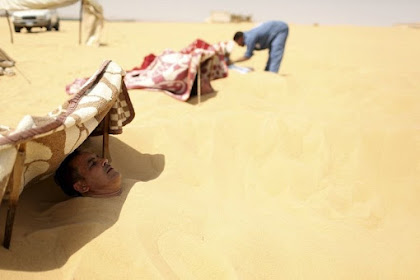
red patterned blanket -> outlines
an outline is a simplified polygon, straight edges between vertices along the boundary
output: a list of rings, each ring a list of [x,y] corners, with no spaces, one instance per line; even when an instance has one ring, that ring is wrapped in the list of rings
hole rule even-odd
[[[211,45],[202,40],[198,39],[185,48],[178,52],[168,49],[158,56],[151,54],[146,56],[141,66],[134,68],[126,73],[124,81],[128,89],[149,89],[160,90],[181,101],[186,101],[190,98],[199,67],[201,71],[201,77],[200,81],[201,87],[201,94],[209,93],[214,91],[209,81],[221,78],[227,77],[228,73],[228,68],[224,58],[230,47],[229,42],[222,42]],[[86,79],[77,79],[71,84],[66,86],[66,92],[70,94],[75,94],[86,81]]]

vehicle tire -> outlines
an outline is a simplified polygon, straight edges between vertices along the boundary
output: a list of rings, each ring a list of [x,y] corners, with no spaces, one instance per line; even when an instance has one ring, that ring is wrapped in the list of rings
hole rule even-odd
[[[14,27],[16,33],[17,31],[17,33],[20,32],[21,28],[19,27]]]
[[[26,27],[27,31],[30,32],[31,32],[32,27]]]
[[[51,31],[52,29],[52,28],[51,24],[50,24],[46,26],[47,31]]]
[[[55,30],[58,31],[59,31],[60,24],[58,21],[54,27]]]

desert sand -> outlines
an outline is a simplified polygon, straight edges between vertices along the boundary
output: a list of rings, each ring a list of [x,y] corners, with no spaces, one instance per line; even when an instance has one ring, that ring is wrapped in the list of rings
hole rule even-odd
[[[257,52],[253,59],[238,65],[254,67],[256,71],[246,75],[230,70],[229,77],[211,82],[216,92],[202,97],[200,105],[196,97],[184,103],[158,91],[129,90],[136,113],[135,119],[124,128],[123,134],[111,137],[111,153],[114,166],[123,174],[123,194],[109,199],[67,198],[50,178],[25,189],[20,197],[10,251],[0,247],[0,279],[363,279],[418,279],[420,270],[420,29],[403,27],[317,26],[290,24],[290,33],[283,62],[279,74],[263,72],[268,52]],[[14,33],[14,44],[10,43],[7,22],[3,17],[0,23],[0,47],[18,62],[16,76],[0,76],[0,124],[15,127],[25,114],[44,116],[68,98],[64,87],[76,78],[91,76],[105,59],[112,59],[128,71],[139,64],[148,53],[158,54],[166,48],[179,50],[198,38],[213,43],[230,39],[235,31],[250,29],[252,24],[106,22],[102,41],[106,44],[98,48],[78,45],[78,22],[63,21],[59,32]],[[100,146],[98,139],[91,139],[85,146],[94,150]],[[4,205],[1,210],[0,236],[3,236],[5,209]],[[241,55],[245,49],[235,47],[232,57]]]

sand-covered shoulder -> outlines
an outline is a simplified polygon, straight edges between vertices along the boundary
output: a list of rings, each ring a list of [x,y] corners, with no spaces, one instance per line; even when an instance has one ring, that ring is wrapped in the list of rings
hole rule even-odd
[[[256,71],[246,75],[231,71],[229,77],[211,82],[216,92],[202,97],[200,105],[194,98],[187,102],[180,102],[161,92],[138,90],[129,91],[136,113],[135,120],[125,127],[122,135],[110,137],[113,164],[123,175],[123,195],[109,199],[78,198],[67,199],[50,178],[23,191],[19,204],[11,250],[0,248],[0,279],[354,279],[417,279],[420,272],[420,85],[420,29],[398,27],[307,26],[290,24],[290,33],[280,74],[262,72],[267,56],[266,52],[257,53],[254,58],[242,65],[254,67]],[[39,32],[14,34],[14,44],[10,44],[7,21],[0,21],[0,47],[18,62],[16,76],[0,76],[0,124],[15,127],[24,114],[43,115],[60,105],[67,97],[64,87],[76,78],[90,76],[105,59],[112,59],[128,71],[139,64],[148,53],[158,54],[166,48],[179,50],[198,38],[213,43],[230,39],[235,31],[250,29],[252,24],[214,24],[106,22],[104,36],[105,47],[95,48],[78,45],[78,22],[63,21],[60,32]],[[85,144],[95,148],[100,144],[97,138]],[[240,56],[244,50],[235,47],[232,56]],[[6,210],[2,205],[1,234]]]

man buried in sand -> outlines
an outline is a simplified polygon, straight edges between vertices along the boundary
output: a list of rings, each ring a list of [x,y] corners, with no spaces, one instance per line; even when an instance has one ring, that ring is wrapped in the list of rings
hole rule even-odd
[[[116,196],[121,194],[121,174],[110,165],[107,159],[99,157],[94,153],[76,150],[65,158],[57,170],[54,178],[57,183],[67,195],[77,197],[75,196],[96,197],[109,197]]]

